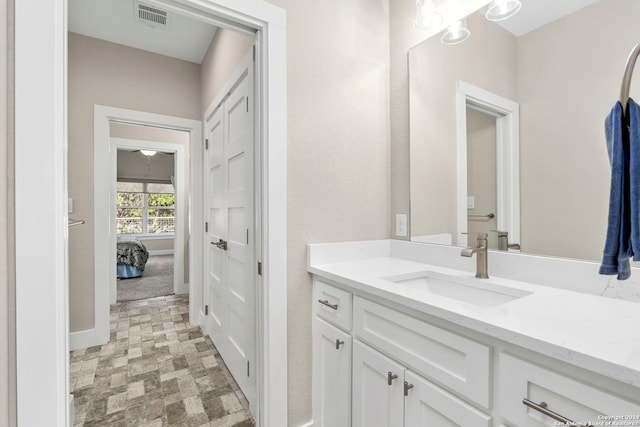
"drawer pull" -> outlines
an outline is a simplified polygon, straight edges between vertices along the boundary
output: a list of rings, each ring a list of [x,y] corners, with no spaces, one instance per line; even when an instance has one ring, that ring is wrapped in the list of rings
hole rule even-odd
[[[389,371],[387,376],[388,384],[390,387],[392,384],[393,380],[398,378],[398,375],[393,374],[391,373],[393,372]]]
[[[338,304],[332,304],[327,300],[318,300],[318,302],[334,310],[337,310],[338,308]]]
[[[574,421],[571,420],[547,408],[547,402],[542,402],[538,404],[526,398],[523,398],[522,403],[527,406],[557,421],[559,421],[567,425],[575,425]],[[591,425],[587,425],[587,427],[592,427]]]
[[[408,393],[410,389],[414,388],[414,386],[413,384],[409,384],[406,380],[404,383],[404,396],[408,396]]]
[[[339,350],[341,345],[345,344],[344,343],[344,341],[337,339],[336,340],[336,350]]]

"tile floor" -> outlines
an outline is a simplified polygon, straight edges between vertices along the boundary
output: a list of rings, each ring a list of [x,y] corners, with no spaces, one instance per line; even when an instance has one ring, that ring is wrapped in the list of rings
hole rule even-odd
[[[70,354],[71,391],[75,400],[75,426],[152,427],[174,426],[179,427],[245,427],[254,426],[248,408],[247,402],[227,369],[210,339],[204,335],[201,329],[188,323],[188,296],[170,296],[119,303],[111,306],[111,340],[108,344],[74,351]]]

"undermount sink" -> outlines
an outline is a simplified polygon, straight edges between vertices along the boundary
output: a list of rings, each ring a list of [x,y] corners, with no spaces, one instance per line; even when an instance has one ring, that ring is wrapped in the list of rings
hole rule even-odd
[[[386,280],[414,288],[423,290],[434,294],[481,307],[492,307],[507,303],[526,296],[531,295],[531,292],[497,285],[485,279],[467,279],[429,271],[424,271],[383,278]]]

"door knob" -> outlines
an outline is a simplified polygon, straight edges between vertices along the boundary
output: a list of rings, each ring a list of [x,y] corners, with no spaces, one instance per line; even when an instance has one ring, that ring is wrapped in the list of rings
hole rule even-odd
[[[214,245],[220,249],[227,251],[227,241],[221,239],[220,238],[218,242],[211,242],[212,245]]]

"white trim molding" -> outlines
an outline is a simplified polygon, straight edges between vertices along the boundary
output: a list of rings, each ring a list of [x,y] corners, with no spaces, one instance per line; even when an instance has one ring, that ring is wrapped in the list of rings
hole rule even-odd
[[[467,224],[468,220],[467,199],[467,107],[471,108],[496,117],[496,163],[497,229],[507,231],[509,235],[509,241],[520,242],[520,205],[519,166],[519,104],[510,100],[463,81],[458,81],[456,95],[457,199],[457,228],[456,237],[458,246],[467,246]]]
[[[26,2],[15,2],[15,196],[16,340],[17,416],[18,427],[43,426],[67,427],[68,422],[68,395],[69,388],[68,365],[68,280],[67,257],[68,250],[67,201],[67,122],[66,79],[67,49],[66,0],[37,0]]]

